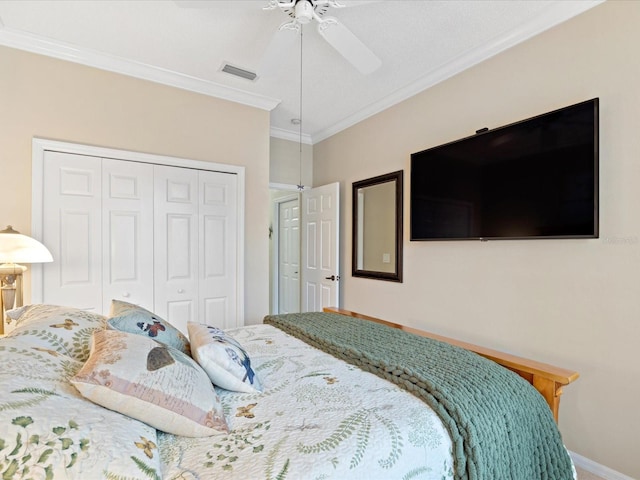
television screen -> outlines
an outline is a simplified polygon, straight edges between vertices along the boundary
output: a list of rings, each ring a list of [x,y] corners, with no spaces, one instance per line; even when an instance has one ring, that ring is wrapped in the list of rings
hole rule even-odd
[[[419,152],[411,155],[410,223],[411,240],[565,238],[598,238],[598,98],[584,102],[492,130],[480,131],[476,135]]]

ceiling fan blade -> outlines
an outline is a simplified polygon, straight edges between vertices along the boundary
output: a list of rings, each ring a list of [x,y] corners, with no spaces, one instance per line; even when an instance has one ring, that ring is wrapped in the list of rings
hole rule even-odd
[[[342,3],[342,0],[313,0],[314,5],[319,5],[321,6],[326,5],[330,6],[334,8],[355,7],[364,5],[372,3],[378,3],[384,0],[346,0],[346,3]]]
[[[382,64],[381,60],[344,25],[333,18],[325,18],[318,26],[318,30],[328,43],[334,47],[339,53],[359,70],[362,74],[367,75],[378,69]]]
[[[281,25],[272,37],[263,54],[257,69],[258,76],[269,76],[276,73],[281,65],[282,59],[289,55],[296,43],[299,33],[300,26],[294,22],[288,22]]]
[[[356,7],[361,6],[372,3],[378,3],[382,1],[383,0],[349,0],[343,5],[346,7]]]
[[[176,5],[181,8],[193,8],[200,9],[209,8],[212,6],[211,1],[207,0],[173,0]]]

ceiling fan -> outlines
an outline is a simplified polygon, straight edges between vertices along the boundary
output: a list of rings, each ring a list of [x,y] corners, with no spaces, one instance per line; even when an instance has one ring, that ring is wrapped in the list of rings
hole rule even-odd
[[[259,66],[258,75],[264,75],[273,71],[282,57],[282,53],[292,47],[300,33],[303,26],[315,21],[320,35],[362,74],[367,75],[378,69],[382,63],[380,59],[343,24],[335,18],[324,16],[332,8],[338,9],[346,7],[335,0],[270,0],[264,10],[273,10],[279,8],[293,19],[280,25],[266,49]],[[356,2],[361,4],[366,2]]]

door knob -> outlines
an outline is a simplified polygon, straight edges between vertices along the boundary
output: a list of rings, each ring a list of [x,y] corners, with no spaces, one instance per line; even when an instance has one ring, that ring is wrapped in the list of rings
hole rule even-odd
[[[325,279],[333,281],[338,281],[340,278],[340,276],[332,275],[329,277],[325,277]]]
[[[178,293],[180,294],[184,293],[184,289],[178,289],[177,292]]]
[[[125,292],[121,295],[125,298],[127,298],[131,295],[130,294],[129,292]]]

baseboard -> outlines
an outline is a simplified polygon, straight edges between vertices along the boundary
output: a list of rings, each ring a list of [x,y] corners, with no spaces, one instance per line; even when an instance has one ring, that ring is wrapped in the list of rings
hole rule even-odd
[[[616,471],[578,454],[574,452],[569,451],[571,457],[575,465],[586,471],[598,476],[606,480],[634,480],[633,478]]]

